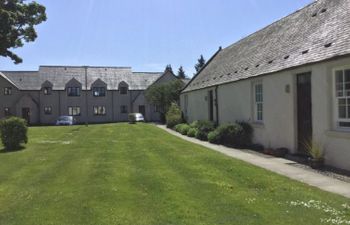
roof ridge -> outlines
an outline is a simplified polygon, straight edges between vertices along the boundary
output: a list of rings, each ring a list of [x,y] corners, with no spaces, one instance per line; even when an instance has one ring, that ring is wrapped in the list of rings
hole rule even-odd
[[[36,72],[40,72],[35,70],[31,71],[29,70],[25,71],[27,70],[21,71],[15,71],[4,70],[0,71],[0,72],[11,73],[23,73],[34,72],[32,73]]]
[[[86,68],[84,67],[91,68],[104,68],[121,69],[132,69],[132,67],[126,66],[81,66],[65,65],[40,65],[39,68],[43,67],[60,68]]]

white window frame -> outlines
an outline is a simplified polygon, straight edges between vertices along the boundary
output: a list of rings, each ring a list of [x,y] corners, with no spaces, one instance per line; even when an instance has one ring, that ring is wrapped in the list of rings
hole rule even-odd
[[[52,107],[50,106],[45,106],[44,109],[44,114],[47,115],[51,115],[52,113]]]
[[[93,111],[95,116],[105,116],[106,114],[106,107],[104,106],[93,106]]]
[[[344,122],[345,123],[350,123],[350,109],[348,113],[348,107],[350,107],[350,95],[346,97],[345,80],[345,70],[350,70],[350,65],[347,66],[345,66],[334,68],[333,71],[332,75],[333,79],[332,89],[333,95],[333,110],[334,126],[336,130],[345,131],[350,131],[350,126],[346,127],[340,126],[340,123]],[[338,72],[339,71],[343,71],[343,96],[338,96],[337,89],[337,85],[336,72]],[[346,107],[347,118],[339,118],[339,100],[341,99],[345,99]]]
[[[4,90],[4,95],[7,96],[12,95],[12,87],[5,87]]]
[[[264,93],[263,82],[261,81],[255,81],[252,86],[253,88],[253,107],[254,113],[253,112],[254,119],[252,120],[256,123],[263,123],[264,119]],[[261,86],[261,98],[258,99],[257,96],[257,91],[256,87],[259,86]],[[261,110],[259,110],[259,105],[261,105]],[[259,112],[261,113],[261,117],[260,119]]]
[[[79,106],[69,106],[68,109],[68,115],[71,116],[81,116],[81,110]]]

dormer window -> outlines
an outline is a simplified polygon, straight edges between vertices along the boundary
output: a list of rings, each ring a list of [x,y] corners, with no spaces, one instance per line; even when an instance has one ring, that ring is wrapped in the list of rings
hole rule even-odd
[[[67,95],[71,97],[81,96],[80,95],[80,87],[68,87],[67,90]]]
[[[44,95],[51,95],[52,93],[52,88],[50,87],[44,87],[43,89]]]
[[[128,88],[126,87],[120,87],[119,90],[121,95],[126,95],[128,91]]]
[[[11,95],[12,93],[12,88],[10,87],[5,87],[4,90],[4,95]]]
[[[106,95],[106,91],[105,87],[93,87],[93,96],[96,97],[104,97]]]

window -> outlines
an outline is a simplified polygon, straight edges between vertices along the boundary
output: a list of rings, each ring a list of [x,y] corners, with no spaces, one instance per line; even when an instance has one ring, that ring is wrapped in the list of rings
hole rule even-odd
[[[10,116],[11,115],[10,108],[9,107],[5,107],[4,110],[4,115],[6,116]]]
[[[4,95],[11,95],[12,93],[12,88],[10,87],[5,87],[4,90]]]
[[[80,108],[81,107],[77,107],[77,106],[75,107],[68,107],[68,112],[69,116],[79,116],[81,115]]]
[[[259,82],[254,84],[254,93],[255,97],[254,106],[254,117],[256,122],[262,122],[263,120],[263,87],[262,83]]]
[[[52,91],[52,88],[50,87],[44,87],[43,89],[44,95],[51,95]]]
[[[94,115],[98,116],[96,115],[106,115],[106,108],[103,106],[95,106],[93,107]]]
[[[45,106],[44,109],[44,114],[47,115],[51,115],[52,113],[52,107],[50,106]]]
[[[122,105],[120,108],[121,113],[123,114],[128,113],[128,110],[126,105]]]
[[[102,97],[106,95],[106,92],[104,87],[94,87],[93,90],[93,96],[96,97]]]
[[[337,113],[336,114],[337,121],[337,126],[341,128],[350,128],[350,69],[346,69],[344,70],[336,70],[335,73],[335,100]]]
[[[80,88],[78,87],[68,87],[67,92],[68,96],[80,96]]]
[[[123,95],[127,94],[128,88],[126,87],[120,87],[119,89],[121,90],[119,90],[121,95]]]

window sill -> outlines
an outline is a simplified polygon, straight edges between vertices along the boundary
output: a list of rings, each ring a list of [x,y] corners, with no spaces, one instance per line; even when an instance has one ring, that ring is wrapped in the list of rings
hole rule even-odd
[[[327,131],[326,134],[328,137],[340,138],[345,139],[350,139],[350,129],[349,131],[341,130],[330,130],[332,131]]]
[[[256,128],[265,128],[265,126],[263,122],[254,122],[250,124],[253,126],[251,127]]]

